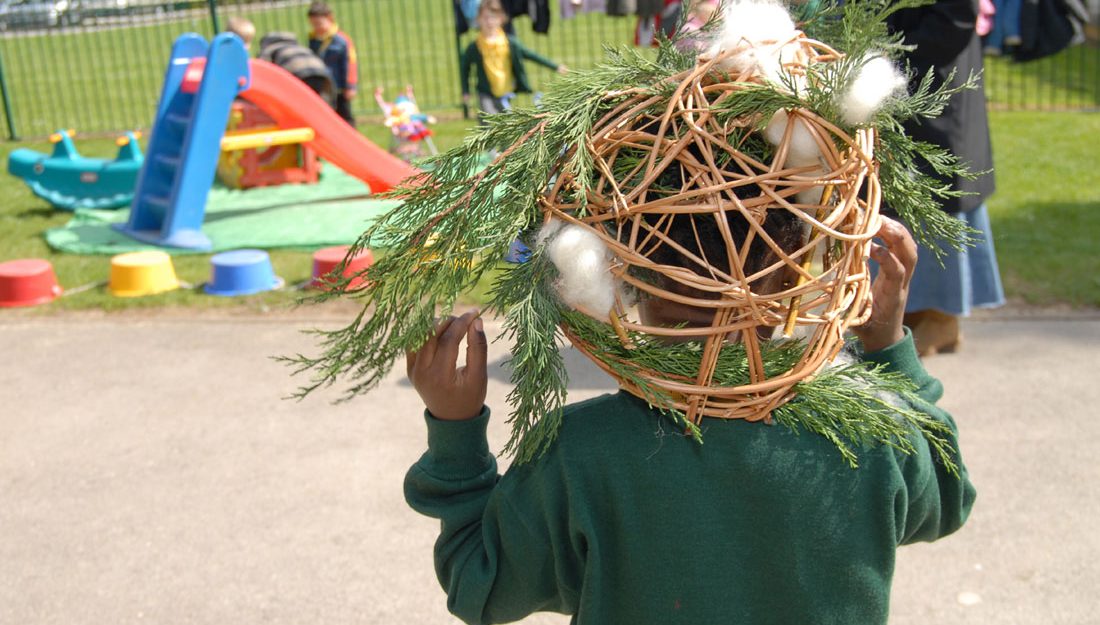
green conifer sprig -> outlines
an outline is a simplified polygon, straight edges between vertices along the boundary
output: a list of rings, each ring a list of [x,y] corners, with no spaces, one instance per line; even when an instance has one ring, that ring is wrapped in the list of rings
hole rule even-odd
[[[935,0],[858,0],[854,2],[822,2],[818,10],[804,19],[798,26],[810,38],[827,43],[851,57],[860,58],[871,52],[884,53],[894,57],[900,56],[906,49],[899,35],[889,33],[887,19],[898,11],[932,4]]]
[[[947,87],[953,80],[953,71],[939,88],[934,87],[934,74],[930,70],[921,80],[915,90],[906,97],[892,99],[876,117],[880,147],[875,155],[880,163],[879,175],[885,203],[897,213],[910,228],[916,239],[941,258],[944,244],[958,250],[973,244],[975,231],[938,208],[940,200],[965,195],[950,184],[957,179],[973,179],[986,172],[973,171],[948,150],[932,144],[913,140],[902,127],[904,121],[938,117],[956,92],[978,87],[978,76],[972,73],[963,85],[953,88]]]
[[[914,452],[913,432],[919,432],[948,472],[957,475],[958,467],[954,460],[955,451],[945,436],[950,434],[949,425],[926,414],[926,410],[935,410],[920,400],[911,381],[902,375],[888,372],[864,362],[836,366],[827,366],[815,376],[796,384],[793,390],[797,395],[793,400],[773,411],[772,415],[776,422],[797,432],[802,429],[825,437],[833,443],[852,468],[858,467],[857,449],[884,443],[908,455]]]
[[[559,327],[561,307],[551,289],[552,269],[537,247],[528,261],[503,273],[493,287],[491,308],[505,311],[504,338],[514,345],[510,361],[512,389],[507,397],[513,409],[508,422],[512,425],[512,435],[505,447],[505,453],[515,453],[517,462],[525,462],[538,456],[555,438],[565,405],[568,376],[560,350],[561,334]]]

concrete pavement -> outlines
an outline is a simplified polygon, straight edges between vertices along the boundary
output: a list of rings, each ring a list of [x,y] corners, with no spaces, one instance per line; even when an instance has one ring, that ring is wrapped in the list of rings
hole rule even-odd
[[[282,400],[297,384],[270,356],[312,350],[312,339],[297,331],[318,324],[294,318],[198,319],[43,317],[0,317],[0,624],[244,623],[452,623],[430,564],[437,524],[408,510],[401,495],[402,475],[423,450],[424,430],[415,393],[396,370],[374,394],[335,406],[329,391],[300,402]],[[1100,345],[1100,319],[1005,320],[994,317],[963,326],[968,340],[961,354],[932,358],[927,365],[948,387],[944,404],[961,423],[963,451],[980,496],[971,521],[960,533],[941,542],[901,549],[894,591],[892,624],[1081,624],[1098,622],[1100,534],[1092,530],[1100,509],[1097,498],[1100,385],[1094,366]],[[499,409],[490,436],[496,449],[505,441],[507,374],[499,366],[507,348],[493,344],[489,404]],[[613,390],[612,381],[571,351],[572,400]],[[524,623],[564,623],[562,616],[536,616]]]

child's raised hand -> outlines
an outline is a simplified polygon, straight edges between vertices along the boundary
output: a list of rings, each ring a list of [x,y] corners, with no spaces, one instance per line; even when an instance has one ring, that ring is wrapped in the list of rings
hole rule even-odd
[[[565,74],[569,72],[569,68],[565,65],[564,64],[560,64],[556,69],[557,73],[561,74]]]
[[[878,351],[896,343],[904,337],[903,320],[910,282],[917,259],[917,245],[908,230],[900,222],[883,216],[882,224],[876,236],[885,244],[872,243],[870,257],[879,264],[879,272],[872,286],[873,305],[870,319],[863,325],[852,329],[862,342],[866,352]]]
[[[487,391],[487,341],[482,322],[477,312],[469,312],[457,318],[450,316],[440,321],[434,334],[420,350],[407,354],[407,375],[431,414],[438,419],[455,421],[471,419],[479,415],[483,407]],[[464,336],[467,342],[466,365],[456,368],[460,344]]]

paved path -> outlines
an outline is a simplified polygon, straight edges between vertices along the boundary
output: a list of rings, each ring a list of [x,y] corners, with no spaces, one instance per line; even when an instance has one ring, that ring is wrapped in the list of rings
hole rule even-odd
[[[424,431],[415,392],[395,373],[374,394],[333,406],[334,392],[297,402],[280,400],[296,387],[286,370],[267,356],[311,349],[311,339],[296,332],[310,322],[281,319],[196,320],[0,317],[0,624],[238,623],[409,624],[451,623],[431,568],[431,547],[438,526],[403,505],[401,476],[422,451]],[[1097,451],[1100,446],[1100,377],[1094,369],[1100,343],[1100,320],[991,320],[966,324],[968,343],[961,354],[930,359],[929,366],[949,387],[944,404],[961,422],[964,452],[980,497],[970,523],[958,535],[935,544],[904,548],[899,555],[892,624],[1082,624],[1099,622],[1100,548]],[[611,381],[574,353],[569,359],[575,400],[613,389]],[[503,409],[507,375],[497,366],[490,384],[490,404]],[[506,434],[499,417],[490,434],[498,449]],[[540,616],[526,623],[564,623],[559,616]],[[491,355],[498,366],[505,349],[497,343]]]

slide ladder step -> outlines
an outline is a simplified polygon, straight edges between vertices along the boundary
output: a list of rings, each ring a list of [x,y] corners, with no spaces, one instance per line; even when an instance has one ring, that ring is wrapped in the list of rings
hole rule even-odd
[[[139,197],[139,202],[162,209],[167,209],[171,203],[169,197],[159,195],[145,194]]]
[[[161,154],[156,154],[153,158],[157,165],[168,173],[175,173],[178,169],[181,163],[181,157],[177,155]]]
[[[171,113],[167,113],[164,119],[168,122],[169,126],[176,130],[184,130],[191,122],[191,115],[187,114]]]

